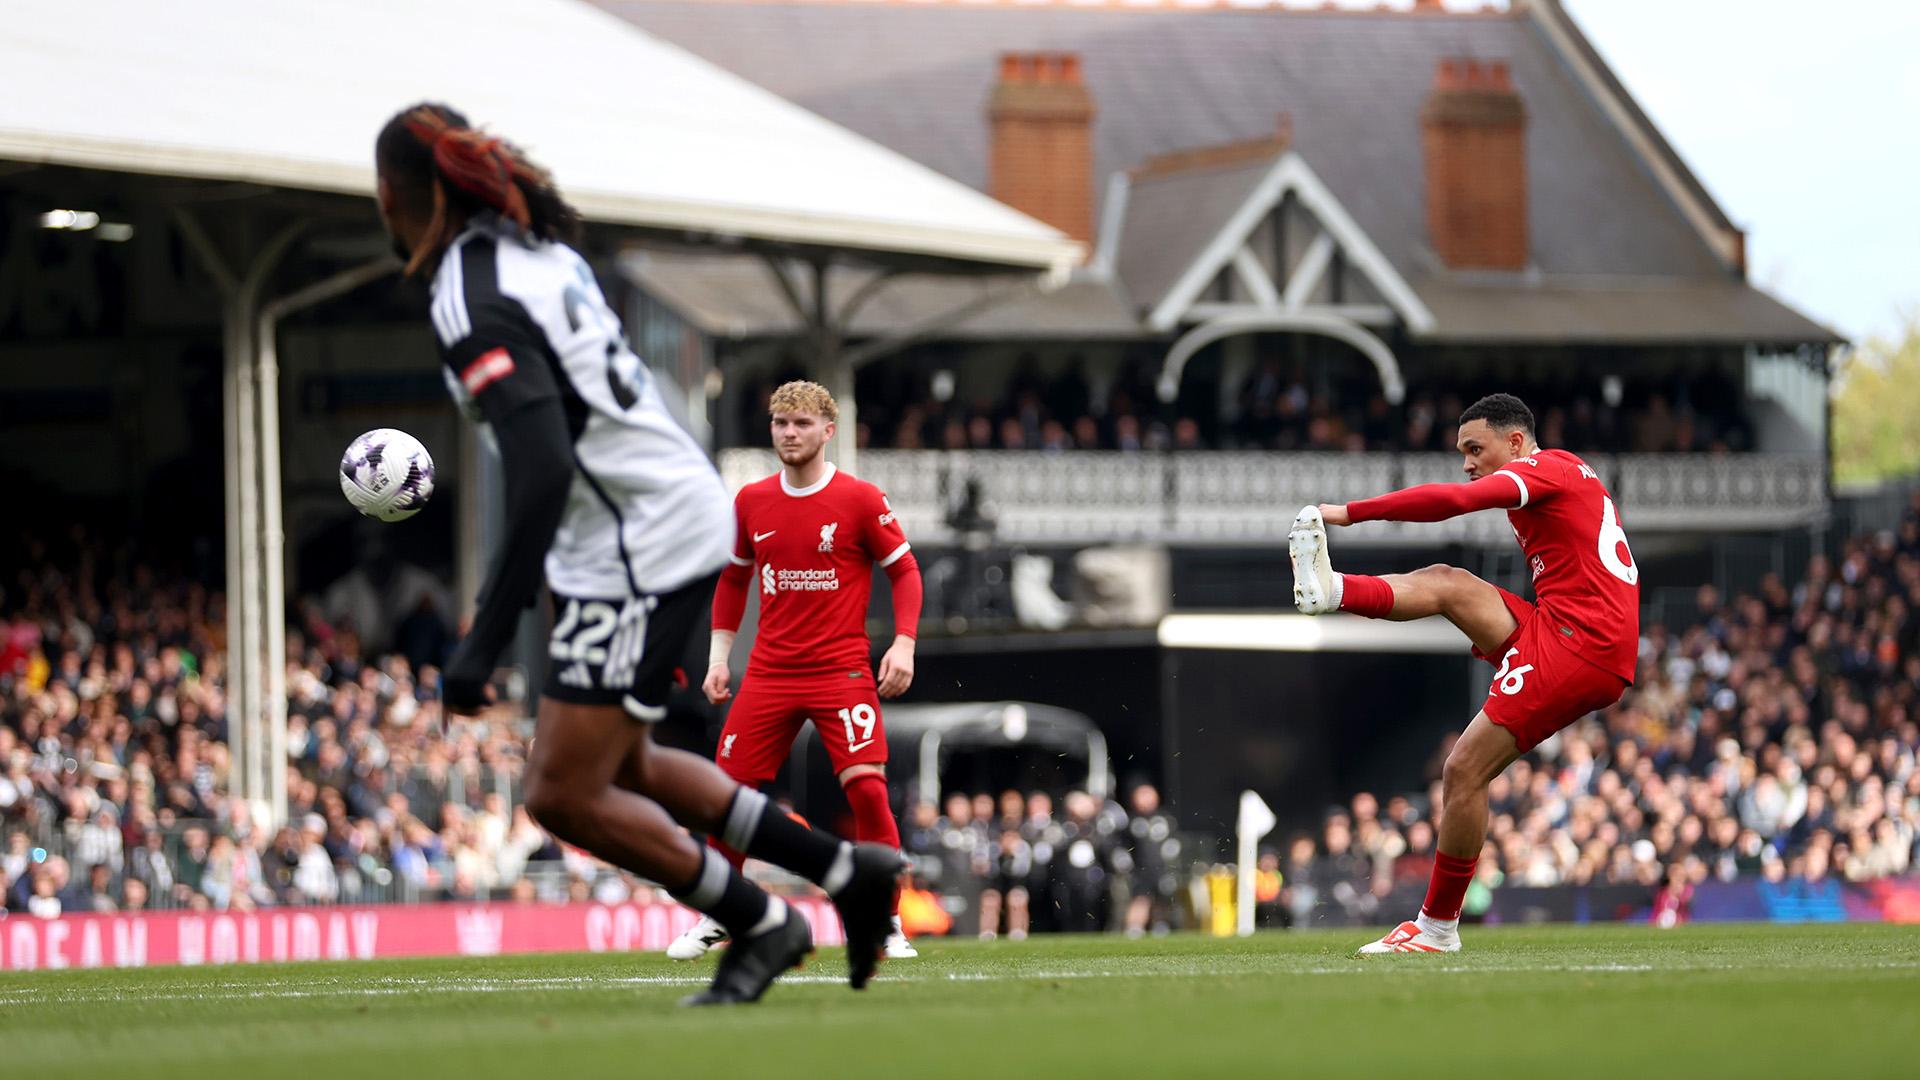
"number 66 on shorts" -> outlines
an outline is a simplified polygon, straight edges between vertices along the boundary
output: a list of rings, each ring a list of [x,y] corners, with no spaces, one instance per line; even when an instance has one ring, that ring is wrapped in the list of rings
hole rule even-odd
[[[1550,612],[1502,589],[1508,607],[1520,625],[1502,649],[1483,710],[1493,722],[1507,729],[1513,736],[1523,753],[1588,713],[1609,706],[1621,697],[1627,682],[1579,655],[1564,639],[1563,623]],[[1493,657],[1475,653],[1492,662]]]

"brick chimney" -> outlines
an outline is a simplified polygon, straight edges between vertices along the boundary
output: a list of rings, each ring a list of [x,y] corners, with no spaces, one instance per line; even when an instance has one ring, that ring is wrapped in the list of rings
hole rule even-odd
[[[991,128],[989,192],[993,197],[1084,242],[1091,240],[1093,229],[1093,160],[1091,139],[1094,105],[1083,81],[1079,57],[1072,53],[1003,53],[999,77],[987,105]]]
[[[1428,228],[1433,249],[1449,268],[1522,270],[1528,263],[1528,191],[1525,138],[1526,110],[1513,86],[1507,62],[1443,59],[1439,63],[1434,84],[1421,111]]]

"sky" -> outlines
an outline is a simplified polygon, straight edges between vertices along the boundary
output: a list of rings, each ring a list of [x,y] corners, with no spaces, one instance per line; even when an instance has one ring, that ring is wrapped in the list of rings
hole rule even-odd
[[[1902,331],[1904,310],[1920,319],[1920,5],[1910,0],[1561,0],[1564,6],[1660,130],[1736,225],[1746,230],[1749,279],[1857,343],[1872,335],[1892,339]],[[1443,0],[1452,10],[1508,5],[1508,0]],[[1335,0],[1343,7],[1374,7],[1379,0]],[[1228,0],[1257,7],[1275,0]],[[1394,7],[1410,7],[1412,0],[1390,0]]]
[[[1920,5],[1900,0],[1563,0],[1567,9],[1735,224],[1748,230],[1749,279],[1855,340],[1898,333],[1902,308],[1920,313]]]

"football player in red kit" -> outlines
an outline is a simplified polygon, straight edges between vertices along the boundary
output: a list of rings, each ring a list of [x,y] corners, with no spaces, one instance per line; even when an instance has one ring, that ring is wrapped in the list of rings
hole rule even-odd
[[[702,688],[714,704],[733,699],[715,756],[723,772],[750,789],[773,781],[805,721],[812,719],[853,811],[855,837],[899,849],[898,828],[890,805],[885,770],[888,754],[878,701],[905,693],[913,678],[916,629],[923,595],[920,574],[898,518],[880,489],[839,470],[823,456],[837,421],[837,404],[825,388],[812,382],[789,382],[770,398],[772,438],[783,469],[742,489],[735,498],[738,540],[714,595],[710,664]],[[874,676],[865,625],[875,564],[890,577],[896,634]],[[740,692],[733,694],[728,660],[751,587],[760,593],[759,627]],[[669,946],[669,957],[695,959],[728,936],[716,921],[703,919]],[[916,956],[896,914],[884,952],[890,959]],[[715,842],[737,867],[744,857]]]
[[[1515,396],[1495,393],[1477,402],[1461,415],[1457,441],[1469,483],[1424,485],[1361,501],[1304,507],[1289,536],[1297,606],[1309,616],[1341,611],[1397,622],[1442,615],[1469,637],[1475,655],[1497,666],[1486,703],[1454,746],[1444,765],[1437,860],[1421,914],[1359,950],[1363,954],[1456,952],[1462,903],[1489,825],[1488,784],[1514,760],[1575,720],[1618,700],[1635,675],[1639,622],[1638,574],[1616,506],[1594,470],[1570,452],[1538,448],[1532,412]],[[1504,509],[1532,571],[1533,604],[1464,570],[1442,565],[1385,577],[1333,574],[1328,561],[1325,527],[1372,521],[1433,522],[1487,509]]]

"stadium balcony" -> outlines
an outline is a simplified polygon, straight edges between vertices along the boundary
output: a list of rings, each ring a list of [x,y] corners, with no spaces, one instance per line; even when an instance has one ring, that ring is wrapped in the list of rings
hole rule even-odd
[[[1308,503],[1356,498],[1416,484],[1460,480],[1459,459],[1446,454],[1195,451],[1185,452],[866,450],[859,457],[861,475],[884,489],[918,541],[934,545],[959,542],[965,532],[979,532],[1006,546],[1153,543],[1187,546],[1261,545],[1284,541],[1297,509]],[[1775,531],[1809,526],[1824,520],[1829,508],[1825,461],[1819,455],[1624,454],[1587,457],[1616,496],[1637,533],[1707,533]],[[1483,513],[1436,525],[1370,523],[1353,529],[1351,543],[1393,547],[1505,544],[1510,534],[1503,514]],[[779,468],[767,450],[734,449],[721,452],[720,467],[729,486],[736,489]]]

